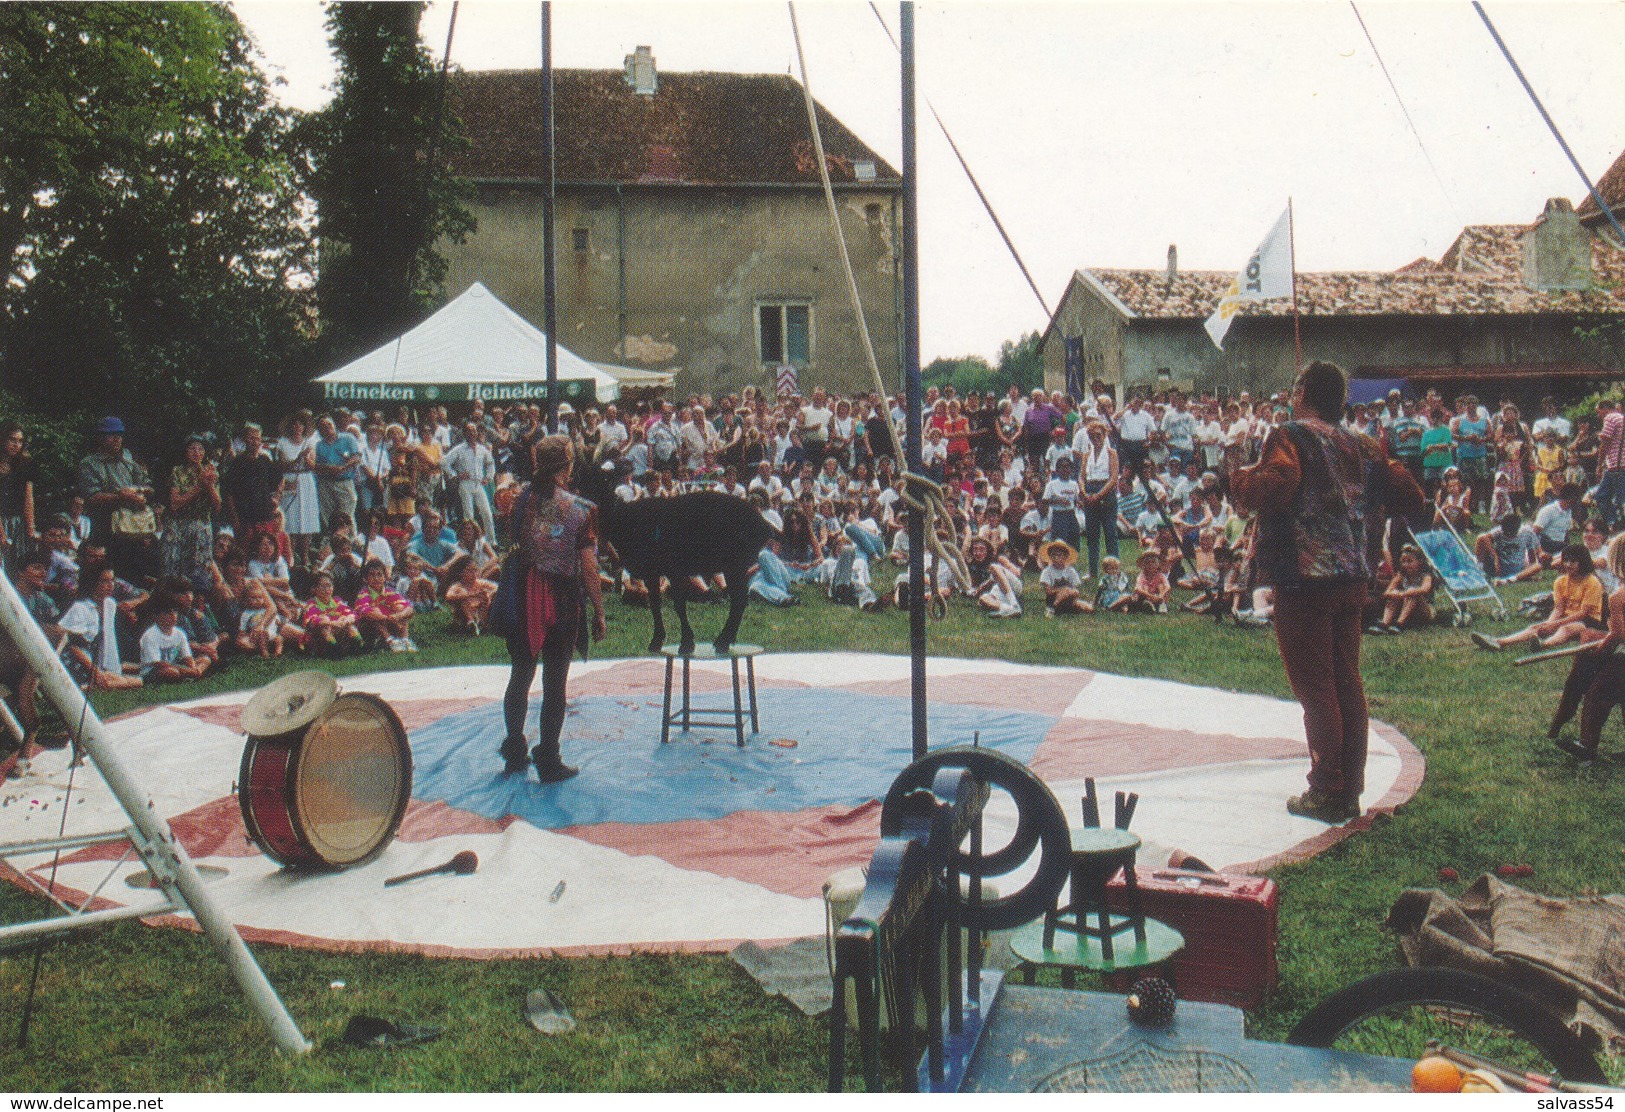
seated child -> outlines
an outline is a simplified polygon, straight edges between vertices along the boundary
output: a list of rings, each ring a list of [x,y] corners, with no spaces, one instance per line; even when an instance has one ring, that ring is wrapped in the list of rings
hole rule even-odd
[[[1132,598],[1128,576],[1123,571],[1118,557],[1107,555],[1101,562],[1102,573],[1099,580],[1095,601],[1095,609],[1103,611],[1126,612]]]
[[[1140,553],[1137,561],[1140,571],[1135,581],[1128,608],[1132,612],[1156,613],[1160,614],[1167,613],[1172,586],[1164,570],[1163,556],[1155,550]]]
[[[334,580],[328,573],[317,572],[312,577],[313,598],[306,606],[303,618],[304,632],[303,646],[307,651],[336,657],[361,648],[362,640],[354,611],[334,595]]]
[[[1094,607],[1081,597],[1082,584],[1080,575],[1076,568],[1077,552],[1064,541],[1054,540],[1040,547],[1040,557],[1045,563],[1039,579],[1045,594],[1046,616],[1092,612]]]
[[[1497,527],[1479,535],[1474,546],[1475,554],[1486,575],[1499,585],[1536,578],[1542,570],[1539,558],[1539,539],[1533,527],[1523,525],[1521,517],[1514,510],[1497,519]]]
[[[472,556],[477,563],[480,577],[488,579],[500,576],[501,560],[490,539],[486,537],[478,520],[466,517],[459,525],[457,531],[459,553]],[[453,582],[456,577],[453,569],[448,569],[447,584]]]
[[[276,539],[268,534],[260,534],[256,539],[254,552],[248,563],[247,573],[250,578],[259,581],[263,584],[282,617],[291,619],[298,613],[299,603],[291,589],[289,564],[286,559],[278,553]]]
[[[155,612],[154,624],[145,631],[140,640],[140,673],[143,683],[182,682],[199,678],[208,670],[208,660],[193,657],[186,632],[178,628],[178,611],[174,602],[166,600],[160,603]]]
[[[1489,520],[1499,522],[1507,515],[1515,511],[1510,488],[1510,479],[1507,474],[1498,472],[1495,478],[1489,513]]]
[[[1240,553],[1228,544],[1221,542],[1214,551],[1219,577],[1219,584],[1216,590],[1211,611],[1217,622],[1222,623],[1227,614],[1238,621],[1244,589],[1243,578],[1245,571]]]
[[[281,657],[284,648],[283,623],[265,585],[258,579],[246,579],[237,598],[240,616],[237,643],[240,650],[246,653],[257,653],[261,658]]]
[[[409,635],[409,626],[414,613],[411,603],[388,586],[388,569],[382,561],[375,558],[367,560],[362,569],[362,585],[356,596],[353,608],[356,625],[366,641],[375,645],[381,640],[393,651],[416,652],[416,647]]]
[[[451,570],[452,580],[446,591],[446,601],[451,613],[453,631],[479,636],[487,621],[492,601],[498,589],[498,583],[480,576],[481,568],[472,555],[464,555],[454,562]]]
[[[1191,575],[1179,581],[1178,587],[1196,592],[1183,606],[1184,610],[1195,613],[1208,613],[1213,610],[1220,595],[1220,568],[1217,556],[1219,531],[1213,528],[1205,528],[1200,533],[1193,559],[1194,570]]]
[[[1582,543],[1570,543],[1560,553],[1562,572],[1553,585],[1553,611],[1548,619],[1535,623],[1516,633],[1495,639],[1474,631],[1470,639],[1480,647],[1491,651],[1537,639],[1541,648],[1552,648],[1576,639],[1589,639],[1589,634],[1606,632],[1607,627],[1603,617],[1603,588],[1595,573],[1590,554]]]
[[[1432,574],[1427,567],[1421,550],[1414,545],[1407,544],[1401,549],[1398,569],[1384,591],[1384,610],[1381,622],[1368,628],[1366,632],[1372,634],[1398,634],[1405,628],[1430,623],[1434,615],[1430,600],[1436,585]]]
[[[438,608],[439,581],[434,569],[422,556],[408,550],[403,552],[397,566],[401,573],[396,582],[396,590],[407,598],[418,612],[433,610]]]
[[[219,627],[209,609],[199,602],[196,591],[184,578],[174,577],[165,584],[161,594],[164,600],[173,603],[177,612],[177,628],[186,636],[191,655],[207,668],[217,667],[222,645]]]
[[[981,537],[974,537],[966,554],[966,562],[971,581],[966,590],[981,606],[999,617],[1019,617],[1022,612],[1020,601],[1021,581],[1020,572],[995,554],[989,542]]]

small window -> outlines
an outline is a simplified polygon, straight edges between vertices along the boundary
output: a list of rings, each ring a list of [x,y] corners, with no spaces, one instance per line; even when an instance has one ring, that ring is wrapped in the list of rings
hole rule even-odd
[[[806,303],[773,303],[759,305],[757,309],[760,362],[770,365],[789,364],[801,367],[811,365],[811,305]]]
[[[575,252],[587,252],[590,248],[590,233],[588,228],[572,228],[572,247]]]

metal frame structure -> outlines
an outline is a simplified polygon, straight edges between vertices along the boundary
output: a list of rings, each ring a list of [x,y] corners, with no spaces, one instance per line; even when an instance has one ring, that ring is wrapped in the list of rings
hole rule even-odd
[[[14,641],[29,668],[40,677],[40,688],[69,725],[80,752],[94,765],[131,822],[125,829],[0,845],[0,860],[128,840],[162,891],[163,899],[98,911],[87,910],[100,888],[76,908],[26,873],[22,874],[66,913],[37,921],[0,926],[0,947],[91,926],[171,912],[190,911],[221,957],[254,1011],[265,1022],[279,1050],[296,1055],[312,1049],[232,923],[214,899],[165,819],[158,815],[148,795],[122,761],[103,724],[6,577],[0,573],[0,628]]]

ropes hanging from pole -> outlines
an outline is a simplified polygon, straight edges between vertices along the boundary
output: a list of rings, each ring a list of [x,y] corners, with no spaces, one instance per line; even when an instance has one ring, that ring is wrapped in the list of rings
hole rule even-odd
[[[1037,284],[960,149],[931,101],[927,98],[926,105],[966,175],[976,194],[1047,317],[1053,315]],[[870,0],[870,8],[895,50],[900,50],[899,45],[873,0]]]
[[[1454,201],[1415,124],[1380,51],[1377,46],[1355,1],[1350,0],[1350,6],[1393,94],[1404,118],[1446,200],[1456,212],[1457,223],[1464,223]]]
[[[558,405],[556,311],[555,211],[556,197],[556,139],[554,127],[554,76],[552,59],[551,0],[541,0],[541,17],[543,161],[545,178],[543,198],[543,253],[546,404],[546,427],[550,435],[558,433]]]
[[[920,431],[917,332],[911,357],[904,356],[910,376],[908,430],[910,452],[905,456],[903,445],[893,436],[893,455],[906,483],[903,500],[913,511],[910,527],[911,622],[915,664],[916,702],[923,702],[924,656],[923,631],[925,579],[923,572],[923,552],[930,550],[940,565],[946,565],[960,584],[970,582],[952,519],[947,513],[942,487],[924,475],[918,461]],[[857,326],[876,392],[885,397],[889,393],[878,366],[842,227],[829,173],[794,2],[788,5],[814,153]],[[915,757],[924,756],[924,707],[915,707]],[[905,195],[905,248],[915,223]],[[905,187],[912,158],[905,138]],[[912,270],[905,257],[905,286]],[[910,327],[910,313],[905,311],[905,331]],[[905,119],[905,137],[909,137],[909,121]],[[923,536],[915,538],[916,522]]]
[[[1473,0],[1473,6],[1557,142],[1586,187],[1589,194],[1620,238],[1620,245],[1625,248],[1625,233],[1610,207],[1602,198],[1564,138],[1487,14],[1478,0]]]

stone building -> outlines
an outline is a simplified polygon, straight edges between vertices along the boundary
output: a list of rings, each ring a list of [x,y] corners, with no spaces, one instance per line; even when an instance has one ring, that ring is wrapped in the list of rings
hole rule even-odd
[[[559,341],[591,361],[676,373],[675,393],[715,393],[771,384],[780,365],[795,366],[801,388],[868,389],[871,382],[820,183],[800,84],[785,75],[657,72],[647,47],[639,47],[623,71],[555,70],[557,319]],[[463,245],[445,245],[452,295],[478,280],[538,327],[543,319],[542,225],[543,162],[540,70],[453,74],[447,98],[469,141],[455,168],[474,184],[478,231]],[[881,157],[820,106],[819,123],[844,233],[882,375],[894,384],[901,376],[900,176]]]
[[[1575,397],[1619,376],[1625,362],[1625,251],[1597,227],[1603,218],[1593,205],[1588,215],[1557,197],[1531,225],[1468,225],[1438,261],[1422,258],[1393,271],[1300,273],[1297,277],[1303,358],[1337,361],[1355,380],[1409,381],[1416,390],[1438,385],[1449,397],[1471,385],[1479,394],[1527,401],[1549,392]],[[1165,269],[1096,269],[1076,271],[1041,340],[1046,384],[1052,389],[1080,389],[1099,380],[1120,396],[1127,390],[1173,386],[1223,394],[1273,392],[1291,384],[1295,357],[1292,301],[1284,298],[1244,304],[1219,351],[1202,328],[1235,272],[1181,271],[1172,246]],[[1614,188],[1625,193],[1624,156]]]

